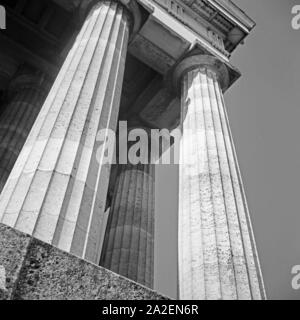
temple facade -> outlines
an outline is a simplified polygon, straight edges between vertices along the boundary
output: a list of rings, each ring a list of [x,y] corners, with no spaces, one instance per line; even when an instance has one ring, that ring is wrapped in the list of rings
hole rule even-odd
[[[118,124],[125,121],[128,127],[148,132],[152,129],[180,130],[178,211],[178,298],[197,300],[260,300],[266,297],[256,246],[224,101],[224,94],[241,75],[230,63],[230,56],[256,25],[242,10],[229,0],[2,0],[6,15],[6,29],[0,30],[0,190],[0,292],[3,299],[30,298],[124,298],[159,299],[163,297],[153,291],[154,275],[155,212],[155,165],[151,161],[138,163],[121,162],[117,153],[117,164],[107,163],[99,132],[120,134]],[[82,282],[81,277],[85,278],[85,289],[71,290]],[[71,286],[67,289],[57,282],[58,278]],[[111,293],[112,282],[116,289]]]

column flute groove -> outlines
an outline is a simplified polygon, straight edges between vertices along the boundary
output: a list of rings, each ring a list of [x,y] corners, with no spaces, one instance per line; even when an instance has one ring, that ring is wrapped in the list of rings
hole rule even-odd
[[[216,283],[220,283],[216,289],[218,291],[218,295],[222,298],[223,296],[222,291],[221,270],[219,253],[218,246],[220,243],[220,236],[218,232],[220,228],[220,225],[218,225],[218,213],[224,213],[224,208],[220,208],[217,206],[222,206],[222,203],[218,203],[218,198],[215,194],[220,192],[220,186],[219,175],[215,174],[212,162],[214,156],[213,151],[216,147],[215,142],[211,137],[210,134],[213,129],[213,124],[207,110],[210,106],[209,97],[206,86],[207,85],[205,76],[204,79],[199,68],[196,72],[198,80],[200,95],[202,101],[203,107],[202,111],[203,113],[203,129],[205,133],[205,139],[206,147],[205,147],[208,166],[207,173],[208,171],[208,180],[210,192],[210,197],[212,201],[211,206],[212,213],[211,222],[213,224],[214,232],[214,244],[216,247],[214,254],[214,259],[216,264],[213,278],[210,280],[210,284],[207,280],[207,286],[206,290],[208,299],[215,293],[209,291]],[[209,264],[206,270],[210,270],[211,266]],[[195,94],[196,86],[193,86]],[[197,122],[198,118],[195,123],[197,129]],[[213,188],[213,183],[215,184],[215,188]],[[209,276],[207,274],[207,279]]]
[[[189,208],[189,219],[190,227],[197,228],[197,232],[194,232],[191,236],[189,242],[191,246],[189,254],[189,259],[198,259],[198,263],[202,263],[205,267],[205,254],[203,249],[203,254],[199,257],[196,251],[197,249],[197,244],[199,237],[200,232],[202,245],[201,247],[205,248],[205,236],[202,230],[202,226],[205,224],[201,216],[191,216],[192,210],[195,210],[195,204],[197,204],[197,198],[194,196],[198,194],[201,200],[201,191],[200,182],[196,184],[197,188],[197,192],[193,193],[189,193],[189,198],[188,202]],[[190,273],[192,278],[192,282],[195,283],[190,294],[194,296],[198,294],[199,295],[199,299],[205,297],[205,292],[208,288],[206,279],[205,274],[205,269],[203,266],[202,270],[203,274],[198,275],[201,271],[195,270],[194,266],[191,264],[191,268]],[[185,89],[183,97],[190,87],[194,96],[199,91],[195,91],[195,87],[191,87],[193,79],[193,73],[186,75],[187,78],[185,82],[187,85],[184,86]],[[188,128],[196,128],[196,116],[194,120],[192,117],[188,116],[188,122],[187,124]],[[197,164],[199,163],[198,157],[200,153],[198,151],[198,145],[193,143],[193,154],[195,155]],[[189,108],[192,110],[196,110],[195,101],[191,99]],[[192,169],[194,169],[192,166],[188,166],[188,176],[192,176],[194,174]],[[202,281],[205,291],[196,291],[198,287],[200,289],[202,286],[200,281]],[[189,180],[189,188],[192,188],[192,182],[193,181]],[[188,147],[191,141],[187,143]],[[198,165],[198,173],[200,171]],[[188,152],[188,149],[185,150]]]
[[[212,123],[213,132],[217,157],[217,164],[221,174],[218,174],[218,187],[223,199],[224,199],[224,203],[221,202],[222,210],[227,223],[223,226],[226,237],[226,244],[231,252],[233,252],[233,250],[230,232],[227,230],[232,230],[229,225],[228,204],[228,196],[230,192],[230,184],[228,187],[228,179],[224,178],[224,172],[226,175],[226,169],[223,164],[224,163],[221,152],[224,150],[224,146],[220,145],[220,138],[222,141],[222,136],[220,136],[220,128],[218,125],[216,118],[216,106],[215,102],[214,93],[211,89],[214,81],[218,81],[212,72],[209,75],[206,69],[206,75],[205,79],[208,90],[209,99],[210,103],[210,115]],[[236,277],[232,278],[228,277],[226,279],[226,270],[221,271],[224,277],[221,282],[221,285],[223,285],[223,291],[225,291],[227,285],[227,290],[228,292],[231,285],[232,287],[232,296],[235,300],[237,297],[237,284]],[[232,274],[235,274],[235,266],[233,262],[229,262],[230,267],[232,270]],[[223,217],[220,216],[218,220],[219,220]],[[219,259],[221,258],[219,255]],[[218,210],[215,211],[218,212]]]
[[[244,190],[238,163],[237,161],[235,148],[230,128],[226,107],[220,108],[221,105],[225,106],[225,104],[223,96],[219,94],[220,90],[219,84],[216,81],[215,86],[218,86],[217,95],[218,104],[220,112],[221,123],[225,133],[224,137],[227,153],[230,160],[230,169],[233,180],[238,182],[238,185],[233,183],[233,189],[235,194],[236,204],[241,222],[240,224],[242,232],[247,262],[247,265],[251,286],[254,289],[251,291],[253,299],[258,299],[266,297],[264,284],[262,278],[260,263],[258,258],[253,229]],[[257,272],[259,276],[255,276]],[[254,248],[251,250],[248,248]]]

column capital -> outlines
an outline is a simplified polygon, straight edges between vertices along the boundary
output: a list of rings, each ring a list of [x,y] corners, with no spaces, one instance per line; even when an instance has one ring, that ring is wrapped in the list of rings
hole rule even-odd
[[[130,18],[131,22],[131,33],[134,34],[138,32],[141,26],[142,20],[142,18],[140,8],[136,0],[84,0],[81,4],[79,10],[80,22],[81,20],[82,22],[92,9],[100,3],[102,2],[110,3],[114,2],[123,5],[123,6],[126,10],[127,14]]]
[[[31,89],[35,89],[44,93],[47,94],[50,89],[52,83],[50,78],[46,74],[41,71],[34,68],[25,64],[20,66],[11,81],[9,87],[9,94],[13,94],[17,91],[27,89],[25,88]]]
[[[204,54],[200,54],[198,55],[188,56],[178,63],[172,73],[172,85],[179,93],[178,88],[180,88],[180,82],[183,76],[187,73],[195,69],[200,68],[207,69],[211,71],[217,78],[219,82],[222,89],[225,90],[229,87],[230,82],[230,78],[229,71],[227,67],[224,62],[217,58],[213,56]]]

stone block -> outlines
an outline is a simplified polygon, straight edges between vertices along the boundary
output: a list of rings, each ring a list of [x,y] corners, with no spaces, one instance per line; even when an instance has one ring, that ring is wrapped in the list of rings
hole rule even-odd
[[[167,298],[151,290],[99,266],[88,262],[54,247],[41,241],[26,235],[11,228],[0,224],[0,299],[25,300],[158,300]]]

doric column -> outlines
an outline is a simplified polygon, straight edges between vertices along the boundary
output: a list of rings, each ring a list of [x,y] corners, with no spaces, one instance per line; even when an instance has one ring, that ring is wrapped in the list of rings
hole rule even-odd
[[[92,262],[99,263],[100,257],[99,243],[101,226],[107,193],[110,165],[102,165],[103,153],[98,157],[98,150],[101,146],[97,138],[97,132],[102,129],[110,129],[115,130],[117,121],[129,32],[131,15],[122,1],[101,1],[92,7],[71,50],[68,55],[34,125],[2,193],[0,204],[0,221],[19,230]]]
[[[0,192],[1,192],[12,169],[23,146],[44,101],[49,88],[49,83],[44,75],[38,71],[33,69],[29,66],[23,65],[19,69],[10,84],[9,91],[9,100],[0,119]]]
[[[140,163],[136,165],[130,164],[117,165],[117,174],[112,199],[112,203],[109,215],[103,247],[101,261],[102,266],[153,289],[154,275],[154,230],[155,208],[155,165],[151,163],[151,158],[149,157],[149,164],[144,164]]]
[[[181,123],[182,135],[180,162],[179,203],[179,292],[181,299],[263,299],[265,295],[255,243],[231,135],[228,123],[222,90],[227,85],[228,77],[228,70],[225,65],[213,57],[203,55],[186,58],[175,70],[175,79],[181,83]]]

